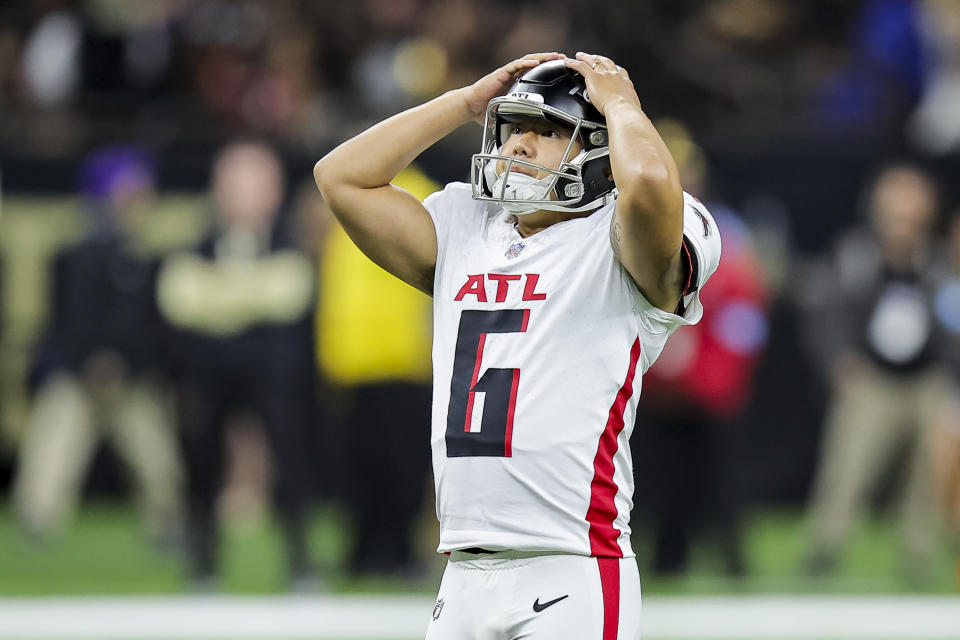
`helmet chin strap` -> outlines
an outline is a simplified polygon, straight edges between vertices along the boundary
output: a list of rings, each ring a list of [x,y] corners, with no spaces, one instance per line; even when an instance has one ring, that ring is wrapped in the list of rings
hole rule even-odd
[[[525,204],[518,202],[508,202],[508,200],[519,201],[527,200],[540,201],[549,199],[549,192],[555,182],[555,177],[549,175],[539,180],[531,176],[513,171],[509,171],[497,176],[492,189],[495,196],[502,196],[501,206],[508,212],[515,215],[526,215],[542,209],[543,205]]]

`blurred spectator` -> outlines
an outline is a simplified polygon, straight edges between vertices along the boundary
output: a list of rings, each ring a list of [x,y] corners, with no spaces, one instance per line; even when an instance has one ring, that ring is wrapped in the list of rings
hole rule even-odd
[[[953,402],[942,415],[932,436],[932,461],[937,480],[938,501],[941,508],[949,540],[955,553],[958,553],[956,571],[957,586],[960,587],[960,412]]]
[[[646,373],[636,426],[635,469],[639,493],[650,503],[655,530],[653,568],[660,573],[679,573],[686,569],[692,535],[703,528],[710,530],[719,546],[726,573],[739,576],[747,572],[740,537],[740,514],[746,488],[739,472],[743,467],[742,414],[750,399],[755,368],[765,346],[768,332],[766,313],[767,294],[762,267],[745,224],[729,207],[708,198],[707,203],[723,236],[724,256],[708,288],[703,291],[704,321],[675,333],[655,365]],[[684,189],[695,194],[707,193],[708,165],[704,154],[680,123],[668,121],[657,124],[679,167]]]
[[[285,536],[289,577],[293,588],[304,589],[318,586],[311,572],[306,535],[307,513],[312,483],[306,468],[306,430],[313,427],[314,409],[313,341],[310,313],[314,295],[313,270],[309,259],[295,248],[278,223],[285,192],[285,181],[280,161],[272,148],[253,141],[229,144],[215,159],[211,191],[218,226],[193,252],[172,256],[162,265],[158,298],[163,315],[178,329],[173,352],[177,386],[179,424],[187,469],[189,540],[194,586],[199,589],[216,588],[218,524],[217,499],[224,481],[227,433],[231,423],[253,415],[263,428],[273,455],[276,503]]]
[[[344,434],[338,450],[364,454],[343,456],[347,507],[354,519],[355,531],[350,568],[359,573],[415,577],[423,570],[416,558],[414,526],[423,507],[429,476],[431,305],[428,297],[396,279],[366,258],[338,225],[330,230],[323,253],[318,331],[320,365],[326,381],[336,389],[338,433]],[[438,187],[420,172],[410,168],[398,176],[394,183],[423,199]]]
[[[0,120],[0,139],[43,141],[43,151],[63,154],[92,135],[96,140],[111,135],[116,118],[125,117],[138,133],[155,139],[221,140],[239,127],[271,135],[315,152],[350,129],[475,77],[482,70],[527,51],[546,47],[567,52],[598,47],[630,67],[645,68],[642,92],[658,111],[679,112],[700,128],[734,121],[740,130],[762,127],[788,134],[794,131],[811,101],[827,123],[876,120],[873,116],[912,105],[926,80],[918,14],[934,11],[916,0],[865,0],[861,2],[749,0],[714,2],[657,0],[641,3],[612,3],[602,12],[586,12],[573,0],[546,3],[493,0],[482,7],[465,0],[372,0],[350,3],[238,0],[157,0],[153,2],[48,0],[5,4],[0,10],[0,104],[10,116]],[[53,124],[54,133],[21,124],[25,121]],[[47,111],[61,111],[59,120]]]
[[[88,465],[101,439],[108,438],[123,461],[128,465],[137,487],[147,530],[154,541],[169,542],[177,534],[181,517],[180,494],[181,472],[175,437],[161,390],[159,376],[164,358],[163,325],[155,305],[156,263],[147,257],[134,232],[153,194],[153,168],[145,154],[133,148],[108,148],[95,153],[86,161],[81,184],[84,207],[90,219],[90,231],[80,242],[55,256],[50,325],[42,338],[34,362],[32,381],[37,392],[22,442],[13,495],[22,524],[30,534],[43,538],[55,533],[79,497]]]
[[[848,59],[843,67],[826,78],[817,98],[819,114],[825,123],[840,127],[860,124],[899,123],[917,102],[926,84],[929,65],[921,33],[922,23],[921,3],[911,0],[864,0],[857,4],[857,15],[852,26]]]
[[[72,98],[80,85],[80,65],[82,61],[79,53],[83,36],[83,26],[77,16],[64,9],[56,8],[57,3],[52,3],[54,10],[38,18],[25,41],[21,69],[23,80],[30,97],[39,107],[52,107],[61,105]]]
[[[960,544],[960,395],[945,406],[939,415],[933,448],[934,466],[938,481],[939,496],[948,530],[952,535],[954,544]],[[948,233],[948,273],[938,287],[934,301],[935,317],[948,336],[947,351],[955,378],[960,376],[960,207],[952,213]]]
[[[923,32],[931,60],[930,79],[926,86],[919,104],[913,114],[909,131],[914,139],[923,149],[935,154],[941,154],[960,148],[960,4],[952,0],[924,0]]]
[[[819,307],[811,319],[810,335],[826,366],[832,385],[832,402],[826,418],[820,463],[809,508],[811,535],[806,570],[814,575],[832,572],[851,527],[871,498],[871,490],[884,479],[897,452],[909,453],[904,478],[897,484],[902,491],[900,518],[904,548],[902,570],[908,579],[921,580],[928,576],[936,539],[934,492],[930,445],[937,415],[957,393],[948,371],[943,338],[934,320],[934,298],[937,281],[936,257],[930,236],[938,211],[938,192],[930,177],[916,165],[896,164],[882,169],[869,190],[866,204],[869,224],[850,233],[838,246],[833,262],[817,285],[821,295]]]
[[[4,257],[0,251],[0,352],[2,352],[5,339],[6,318],[5,310],[9,308],[9,302],[6,298],[6,290]],[[3,191],[2,168],[0,168],[0,221],[2,221],[3,213]],[[0,411],[0,434],[6,433],[4,415]],[[5,397],[3,383],[5,376],[0,375],[0,398]],[[0,436],[0,441],[2,441],[2,436]]]

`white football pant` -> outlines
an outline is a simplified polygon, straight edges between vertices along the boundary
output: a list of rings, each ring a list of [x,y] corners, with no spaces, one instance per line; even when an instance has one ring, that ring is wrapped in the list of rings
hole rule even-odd
[[[639,574],[635,558],[601,558],[564,554],[542,555],[507,551],[493,554],[477,554],[453,552],[445,570],[425,640],[636,640],[640,638],[641,594]]]

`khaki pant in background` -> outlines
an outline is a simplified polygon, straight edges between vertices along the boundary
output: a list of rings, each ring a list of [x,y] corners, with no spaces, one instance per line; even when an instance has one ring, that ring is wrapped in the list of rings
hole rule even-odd
[[[960,549],[960,401],[942,415],[942,419],[934,436],[933,448],[934,466],[937,478],[938,496],[942,509],[955,545]]]
[[[829,565],[835,561],[856,519],[861,516],[877,483],[887,474],[896,455],[905,449],[909,451],[904,477],[899,482],[899,517],[903,548],[902,568],[907,577],[922,579],[929,573],[938,542],[938,515],[933,466],[932,446],[933,436],[944,414],[955,405],[956,390],[952,379],[940,370],[901,375],[891,374],[868,365],[859,367],[837,389],[827,415],[820,462],[809,512],[812,541],[811,562],[816,558]]]
[[[119,459],[125,463],[133,479],[141,512],[148,535],[156,542],[167,542],[180,534],[182,522],[181,494],[182,472],[177,443],[169,412],[156,385],[144,380],[135,380],[104,390],[91,390],[72,374],[61,373],[50,378],[37,393],[22,440],[13,489],[13,500],[22,523],[29,532],[40,537],[53,535],[60,531],[78,503],[90,462],[102,438],[108,438]]]

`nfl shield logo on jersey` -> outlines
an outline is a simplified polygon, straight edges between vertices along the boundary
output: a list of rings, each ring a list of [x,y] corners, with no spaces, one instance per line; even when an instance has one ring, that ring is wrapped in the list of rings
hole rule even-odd
[[[444,599],[437,599],[433,612],[432,617],[433,620],[437,620],[440,615],[445,602]]]
[[[522,242],[518,242],[510,245],[506,251],[504,255],[509,259],[516,258],[525,246]]]

